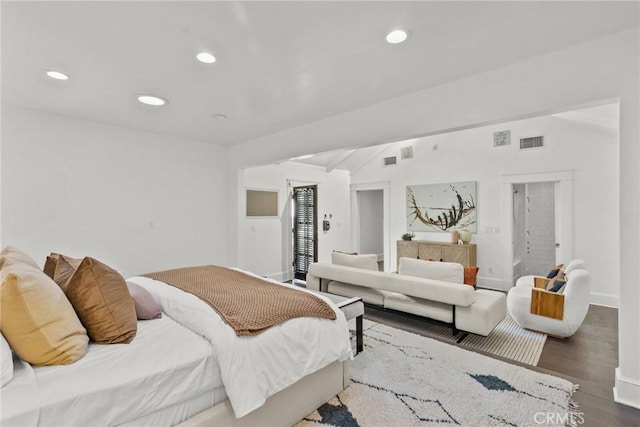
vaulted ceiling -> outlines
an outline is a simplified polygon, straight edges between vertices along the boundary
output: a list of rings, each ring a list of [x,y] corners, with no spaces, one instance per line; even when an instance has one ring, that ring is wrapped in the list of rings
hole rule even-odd
[[[29,108],[120,126],[224,145],[237,144],[497,68],[637,26],[639,18],[628,13],[629,2],[365,2],[262,2],[163,2],[159,1],[123,2],[12,2],[2,1],[2,103]],[[169,100],[164,107],[152,107],[138,103],[135,95],[147,92]],[[394,45],[385,42],[386,32],[398,27],[410,30],[408,41]],[[217,62],[203,65],[194,56],[202,50],[215,54]],[[55,69],[69,74],[70,80],[59,81],[48,78],[43,71]],[[350,152],[340,152],[324,161],[325,166],[345,161]],[[226,115],[226,119],[214,119],[215,114]]]

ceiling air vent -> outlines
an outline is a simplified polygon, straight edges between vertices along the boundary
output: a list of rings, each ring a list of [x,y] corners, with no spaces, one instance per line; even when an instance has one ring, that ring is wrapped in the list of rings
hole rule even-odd
[[[544,147],[544,136],[538,136],[534,137],[524,138],[520,139],[520,149],[528,149],[535,148]]]
[[[413,147],[411,146],[405,146],[407,147],[402,147],[401,150],[400,155],[401,153],[401,160],[413,158]]]
[[[387,157],[383,158],[383,167],[392,166],[396,165],[397,163],[397,157],[395,156],[390,156],[392,157]]]

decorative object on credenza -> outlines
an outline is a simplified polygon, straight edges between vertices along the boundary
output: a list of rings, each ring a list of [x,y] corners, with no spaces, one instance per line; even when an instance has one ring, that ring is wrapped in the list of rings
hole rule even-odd
[[[476,207],[476,181],[455,183],[435,184],[407,186],[406,190],[407,204],[407,229],[411,231],[422,231],[449,232],[462,229],[472,232],[476,232],[476,220],[477,216]]]
[[[460,240],[460,236],[458,231],[457,230],[453,230],[451,234],[451,243],[458,244]]]
[[[414,236],[415,238],[415,233],[411,232],[412,233],[405,233],[401,236],[402,240],[409,241],[411,241]]]
[[[466,244],[470,243],[472,236],[471,232],[465,229],[463,229],[459,231],[459,237],[461,241],[465,244]]]

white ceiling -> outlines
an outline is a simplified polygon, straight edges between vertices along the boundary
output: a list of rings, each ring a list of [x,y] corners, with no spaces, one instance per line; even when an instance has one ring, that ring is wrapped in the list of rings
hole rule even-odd
[[[523,60],[637,26],[638,20],[628,3],[600,2],[287,2],[55,2],[2,2],[2,102],[121,126],[219,144],[232,145],[302,125]],[[410,29],[411,37],[402,45],[390,45],[383,41],[387,31],[398,26]],[[158,109],[137,103],[134,95],[147,92],[167,98],[171,103]],[[199,50],[209,50],[219,58],[215,64],[205,66],[194,59]],[[67,82],[53,81],[42,74],[45,69],[58,69],[72,76]],[[210,114],[227,114],[228,120],[214,120]]]

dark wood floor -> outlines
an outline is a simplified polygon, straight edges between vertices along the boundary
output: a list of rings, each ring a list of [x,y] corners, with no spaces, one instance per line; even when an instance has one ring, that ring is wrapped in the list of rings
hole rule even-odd
[[[617,318],[618,314],[616,309],[592,305],[582,326],[575,335],[567,339],[559,339],[548,337],[537,367],[520,364],[524,367],[564,378],[580,387],[573,397],[583,415],[584,422],[581,426],[631,426],[636,427],[640,426],[640,410],[613,402],[614,371],[618,364],[618,337]],[[430,321],[407,316],[397,313],[380,310],[367,306],[365,312],[365,318],[422,335],[427,335],[424,331],[431,325]],[[512,360],[502,359],[510,363],[519,364]],[[484,353],[489,356],[499,358],[493,355]]]

